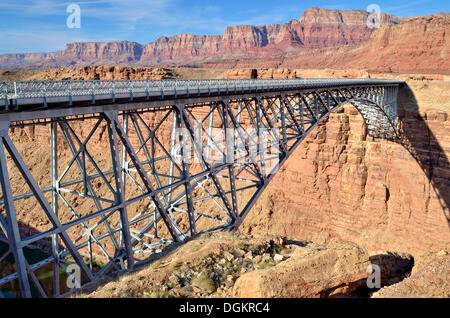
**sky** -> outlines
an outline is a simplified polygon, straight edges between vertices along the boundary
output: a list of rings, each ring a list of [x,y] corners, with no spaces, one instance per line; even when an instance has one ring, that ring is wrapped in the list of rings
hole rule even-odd
[[[83,0],[79,1],[49,0],[0,0],[0,54],[13,53],[47,52],[63,50],[67,43],[76,42],[126,40],[144,44],[154,41],[159,37],[184,33],[203,34],[222,34],[228,25],[254,25],[284,23],[293,19],[298,19],[308,7],[317,7],[329,9],[354,10],[355,9],[366,10],[370,4],[377,4],[382,12],[404,17],[433,14],[441,11],[450,12],[450,0],[377,0],[365,1],[343,0],[338,1],[262,0],[230,0],[224,1],[202,0]],[[76,4],[80,9],[80,20],[74,19],[74,11],[66,9],[72,4]],[[81,21],[78,29],[75,21]]]

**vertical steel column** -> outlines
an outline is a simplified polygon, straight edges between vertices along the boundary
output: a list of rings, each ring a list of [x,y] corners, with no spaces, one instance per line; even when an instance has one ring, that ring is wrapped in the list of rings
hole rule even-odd
[[[208,134],[211,138],[207,138],[207,144],[206,153],[205,155],[207,160],[210,160],[211,156],[211,150],[213,145],[213,141],[211,140],[212,136],[213,132],[214,114],[214,111],[212,110],[209,115],[208,122]],[[212,104],[211,107],[213,107]]]
[[[125,199],[125,189],[122,175],[123,171],[120,162],[119,150],[117,140],[115,125],[119,125],[118,120],[118,112],[109,112],[103,114],[107,122],[108,135],[109,139],[111,155],[114,173],[114,177],[116,185],[116,201],[119,206],[120,220],[122,231],[121,231],[124,244],[125,253],[126,255],[128,268],[132,268],[134,264],[134,256],[131,241],[130,229],[126,205],[124,205]]]
[[[171,139],[170,143],[171,147],[171,155],[169,167],[169,174],[168,185],[172,184],[173,180],[174,166],[174,159],[175,155],[173,152],[175,148],[176,144],[177,115],[175,111],[173,111],[172,118]],[[172,188],[169,188],[168,191],[168,199],[167,197],[168,204],[171,204],[172,198]],[[156,217],[156,212],[155,215]]]
[[[178,136],[180,145],[181,157],[182,170],[185,190],[186,201],[188,216],[190,233],[191,237],[195,235],[197,231],[196,230],[194,213],[194,209],[191,184],[190,182],[191,178],[188,166],[186,162],[187,140],[186,141],[184,122],[182,119],[182,116],[184,108],[184,104],[179,104],[174,107],[174,110],[176,113],[177,126],[180,130]],[[193,140],[193,145],[196,141]],[[192,136],[194,140],[195,136]]]
[[[262,122],[262,107],[265,107],[261,104],[263,103],[263,99],[255,98],[253,101],[255,104],[256,120],[257,124],[256,128],[257,132],[256,141],[257,139],[257,158],[259,154],[261,169],[263,176],[267,175],[266,171],[265,154],[265,144],[261,141],[264,141],[264,137],[263,137],[261,132]]]
[[[121,170],[121,183],[123,190],[123,194],[125,200],[126,186],[126,175],[128,172],[128,165],[127,161],[126,150],[123,144],[122,145],[122,149],[121,166],[120,164]],[[123,127],[124,133],[128,135],[128,113],[124,112],[122,116],[123,122]],[[120,239],[119,240],[119,244],[121,245],[122,243]],[[119,238],[123,238],[123,235],[120,235]],[[130,235],[130,241],[131,239],[131,233]]]
[[[123,182],[124,194],[126,190],[126,173],[128,173],[127,155],[125,146],[122,143],[122,156],[121,160],[122,174],[122,184]],[[128,113],[124,112],[122,117],[123,119],[123,129],[126,135],[127,133],[128,135]]]
[[[25,257],[23,251],[19,229],[16,214],[11,187],[10,184],[7,163],[5,152],[3,147],[5,142],[4,137],[8,135],[9,127],[9,122],[2,122],[0,128],[0,180],[6,213],[8,238],[9,247],[14,256],[16,268],[21,294],[25,298],[31,298],[31,291],[28,277]]]
[[[233,221],[237,215],[238,217],[237,194],[236,196],[235,169],[234,171],[235,163],[236,148],[235,145],[236,144],[235,129],[231,130],[229,126],[229,120],[228,107],[232,107],[228,104],[222,102],[222,111],[224,123],[225,133],[225,141],[226,143],[224,157],[224,162],[229,163],[228,169],[229,171],[229,176],[230,188],[232,199],[233,217],[232,215]]]
[[[58,123],[52,123],[50,128],[51,142],[51,187],[52,185],[51,204],[52,210],[56,218],[58,218],[58,195],[59,191],[58,172],[58,134],[57,129]],[[53,233],[52,238],[52,256],[54,257],[53,268],[53,294],[55,298],[60,295],[59,263],[59,252],[58,235]]]
[[[284,108],[283,109],[282,104],[281,97],[277,97],[277,102],[280,113],[281,111],[281,116],[282,134],[283,140],[282,142],[284,146],[283,149],[285,149],[283,156],[286,156],[287,154],[288,146],[287,131],[287,127],[286,116]]]

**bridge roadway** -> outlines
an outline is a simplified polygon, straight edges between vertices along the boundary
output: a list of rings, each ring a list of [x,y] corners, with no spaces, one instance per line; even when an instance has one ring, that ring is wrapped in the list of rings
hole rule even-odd
[[[285,80],[146,80],[84,81],[18,81],[0,82],[0,110],[7,111],[21,111],[38,107],[43,108],[63,107],[81,105],[101,105],[111,103],[125,103],[150,100],[155,101],[215,96],[243,95],[247,94],[290,91],[310,89],[324,89],[336,87],[367,86],[373,86],[402,85],[404,81],[369,79],[287,79]]]
[[[12,255],[16,267],[0,274],[0,292],[17,285],[16,295],[24,297],[56,297],[74,292],[77,285],[63,285],[75,265],[81,276],[77,280],[81,285],[99,279],[111,271],[125,271],[145,262],[165,249],[199,234],[220,230],[237,230],[279,169],[311,131],[333,112],[348,103],[358,109],[365,121],[370,135],[381,138],[395,138],[397,131],[397,94],[401,81],[366,79],[295,79],[291,80],[209,80],[0,82],[0,179],[2,196],[0,203],[0,240],[7,242],[8,250],[0,253],[0,263]],[[41,155],[50,161],[47,174],[36,179],[29,167],[29,159],[21,154],[10,137],[11,128],[21,136],[20,128],[38,126],[48,127],[49,153]],[[21,231],[23,214],[38,212],[51,226],[26,238]],[[47,246],[51,245],[48,257],[34,262],[25,257],[26,248],[38,245]],[[50,265],[53,276],[50,288],[37,278]],[[12,182],[25,182],[29,192],[20,193]],[[99,137],[105,150],[99,154],[92,139]],[[188,158],[187,154],[194,154],[195,159],[191,162],[178,159]],[[257,131],[255,135],[248,133],[249,128]],[[51,180],[49,185],[42,184],[44,180]],[[35,202],[31,211],[29,200]],[[213,129],[224,130],[218,135]],[[72,158],[67,164],[64,158]]]

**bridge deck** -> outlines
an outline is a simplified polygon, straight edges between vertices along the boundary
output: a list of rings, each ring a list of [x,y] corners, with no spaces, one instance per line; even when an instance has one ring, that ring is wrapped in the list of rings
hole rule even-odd
[[[38,81],[0,82],[0,111],[3,113],[34,110],[40,110],[50,108],[66,108],[70,106],[86,106],[112,104],[123,104],[141,101],[171,101],[175,99],[200,98],[211,96],[242,95],[267,92],[274,92],[356,86],[397,86],[403,83],[402,81],[370,79],[288,79],[286,80],[158,80],[125,80],[103,81]]]

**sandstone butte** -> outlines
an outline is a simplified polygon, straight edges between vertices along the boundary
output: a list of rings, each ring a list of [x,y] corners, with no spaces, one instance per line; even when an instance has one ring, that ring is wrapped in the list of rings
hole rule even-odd
[[[47,53],[13,54],[0,55],[0,68],[37,68],[60,67],[78,65],[105,64],[138,64],[185,63],[191,59],[198,58],[207,58],[222,59],[226,57],[268,55],[278,55],[300,50],[359,44],[367,40],[373,31],[367,27],[368,12],[361,10],[343,11],[311,8],[306,10],[299,20],[292,20],[284,24],[255,26],[245,25],[227,27],[223,35],[203,35],[183,34],[170,37],[162,37],[145,45],[127,41],[72,43],[67,45],[64,51]],[[382,26],[388,26],[400,23],[406,19],[382,14],[381,19]]]

